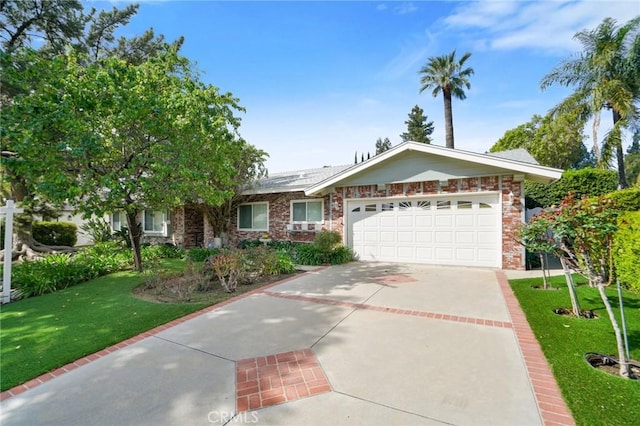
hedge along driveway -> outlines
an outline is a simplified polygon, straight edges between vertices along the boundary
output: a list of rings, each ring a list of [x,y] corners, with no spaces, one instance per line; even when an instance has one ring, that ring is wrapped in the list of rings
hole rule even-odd
[[[208,304],[159,304],[138,299],[132,295],[132,289],[143,282],[140,274],[133,272],[118,272],[64,290],[3,305],[0,311],[0,355],[2,359],[0,387],[5,390],[81,357],[95,352],[157,326],[203,308]],[[184,269],[184,261],[171,260],[163,262],[163,266],[176,270]]]

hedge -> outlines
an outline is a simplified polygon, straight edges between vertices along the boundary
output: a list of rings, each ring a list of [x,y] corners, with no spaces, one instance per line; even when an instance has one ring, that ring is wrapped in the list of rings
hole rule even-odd
[[[525,181],[526,208],[530,209],[537,207],[547,208],[558,203],[571,192],[578,200],[584,196],[598,196],[607,194],[616,190],[618,183],[617,172],[609,170],[590,168],[584,168],[582,169],[565,171],[561,179],[550,184],[545,184],[533,182]]]
[[[635,187],[633,188],[629,188],[612,192],[606,195],[606,197],[612,199],[616,208],[622,212],[635,212],[640,211],[640,188]]]
[[[628,286],[636,291],[640,291],[640,253],[640,211],[624,213],[618,220],[618,229],[614,237],[614,260],[617,274],[621,281]]]
[[[47,222],[43,221],[33,223],[32,234],[34,239],[42,244],[54,246],[68,246],[73,247],[77,241],[77,226],[75,223],[67,222]]]

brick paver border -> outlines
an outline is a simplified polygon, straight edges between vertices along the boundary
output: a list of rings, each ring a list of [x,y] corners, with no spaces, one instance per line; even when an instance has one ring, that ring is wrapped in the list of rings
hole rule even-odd
[[[565,402],[547,361],[522,309],[509,284],[505,272],[497,269],[496,274],[502,292],[506,302],[516,336],[525,364],[544,425],[576,425],[573,417]]]
[[[510,322],[462,316],[432,312],[402,309],[375,305],[348,302],[316,297],[297,295],[268,291],[263,291],[262,294],[274,297],[321,304],[344,307],[349,308],[375,311],[401,315],[406,315],[439,320],[473,324],[501,328],[512,328],[512,323]]]
[[[261,294],[264,290],[300,277],[306,274],[316,272],[327,267],[321,267],[274,282],[242,294],[238,295],[227,300],[176,319],[118,343],[74,361],[56,369],[41,375],[29,381],[4,391],[0,395],[0,402],[15,396],[40,385],[54,378],[67,373],[83,365],[96,360],[144,339],[152,336],[179,324],[207,313],[215,311],[237,301],[257,294]]]
[[[331,386],[315,355],[311,349],[295,351],[240,360],[236,364],[236,406],[237,412],[249,411],[296,400],[331,391]]]

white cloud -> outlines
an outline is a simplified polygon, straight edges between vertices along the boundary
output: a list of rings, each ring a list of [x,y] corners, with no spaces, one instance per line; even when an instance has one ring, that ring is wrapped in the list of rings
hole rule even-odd
[[[412,13],[417,11],[419,9],[411,2],[407,2],[399,5],[394,8],[394,11],[400,15]]]
[[[388,6],[386,4],[382,3],[376,6],[376,10],[382,11],[388,9]]]
[[[575,33],[586,28],[594,28],[606,17],[612,17],[620,22],[624,22],[640,13],[640,7],[636,1],[623,1],[606,2],[588,1],[502,2],[487,1],[461,5],[450,15],[442,21],[451,29],[466,31],[466,36],[474,40],[474,46],[500,50],[508,50],[522,48],[532,48],[555,54],[563,54],[580,48],[572,38]]]

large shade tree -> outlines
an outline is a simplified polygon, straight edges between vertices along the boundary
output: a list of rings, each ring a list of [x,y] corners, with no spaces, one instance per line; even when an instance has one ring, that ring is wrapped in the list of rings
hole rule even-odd
[[[464,89],[470,89],[469,77],[474,74],[474,70],[464,65],[471,55],[468,51],[459,59],[456,58],[456,51],[454,50],[449,54],[438,56],[428,58],[427,64],[423,66],[419,72],[421,76],[421,84],[420,93],[426,90],[432,90],[433,97],[437,97],[441,93],[444,100],[445,132],[446,136],[446,147],[454,149],[454,135],[452,109],[452,97],[462,100],[466,99],[466,95]]]
[[[561,112],[576,111],[584,123],[593,118],[593,134],[594,152],[603,166],[607,165],[615,152],[620,187],[627,187],[624,165],[624,153],[622,143],[623,130],[638,118],[637,102],[640,98],[640,15],[620,26],[613,18],[607,18],[593,30],[582,30],[573,37],[582,45],[582,51],[571,58],[563,61],[542,79],[541,86],[544,89],[555,83],[574,88],[574,92],[553,109]],[[598,145],[598,128],[600,124],[600,116],[603,109],[608,109],[612,112],[613,126],[604,139],[601,151]]]
[[[38,76],[29,72],[33,60],[43,61],[64,53],[68,48],[83,53],[79,57],[85,66],[102,58],[115,56],[137,64],[165,49],[164,37],[155,35],[152,29],[139,36],[115,38],[115,31],[128,23],[138,10],[138,5],[129,5],[121,9],[115,8],[98,12],[94,9],[86,12],[78,0],[31,0],[22,2],[0,2],[0,67],[4,70],[0,74],[0,108],[4,109],[13,103],[15,97],[38,90]],[[70,250],[70,248],[47,246],[36,241],[31,234],[33,215],[48,216],[55,215],[54,203],[31,181],[13,166],[22,162],[36,162],[41,159],[24,157],[25,153],[17,150],[11,138],[3,137],[1,141],[0,188],[1,198],[13,199],[25,209],[25,214],[19,216],[15,230],[13,256],[34,257],[46,252]],[[182,38],[172,43],[177,49],[182,43]]]
[[[533,115],[530,121],[508,131],[490,148],[489,152],[496,152],[513,149],[524,148],[542,165],[564,169],[576,167],[580,164],[588,153],[583,142],[584,136],[583,131],[584,127],[574,114],[566,114],[557,116],[548,115],[543,117],[539,115]]]
[[[30,52],[30,67],[23,70],[10,70],[9,78],[28,78],[34,83],[34,90],[16,96],[11,105],[6,106],[0,119],[2,142],[10,144],[18,155],[10,161],[10,166],[50,199],[59,201],[68,200],[86,214],[100,215],[108,212],[121,211],[125,213],[132,243],[135,268],[141,269],[140,242],[141,233],[140,214],[145,209],[166,209],[194,199],[211,204],[219,204],[230,197],[234,179],[237,175],[234,162],[228,160],[235,151],[246,146],[237,133],[239,121],[233,114],[241,109],[231,94],[221,94],[216,87],[202,83],[190,62],[177,54],[175,49],[165,45],[166,51],[137,65],[118,58],[100,59],[89,65],[83,65],[88,58],[71,53],[44,60],[35,52]],[[218,185],[210,185],[214,177]]]

